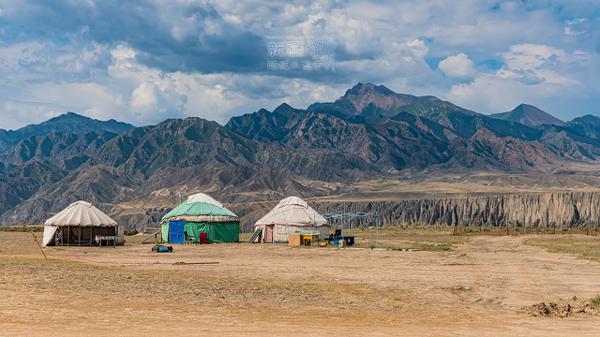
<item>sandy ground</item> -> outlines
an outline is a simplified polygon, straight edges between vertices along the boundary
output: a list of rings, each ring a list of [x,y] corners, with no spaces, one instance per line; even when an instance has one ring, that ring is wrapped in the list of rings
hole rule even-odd
[[[45,263],[27,233],[0,233],[0,336],[77,336],[81,335],[124,336],[170,335],[185,336],[298,336],[302,335],[399,336],[600,336],[600,317],[594,316],[561,318],[533,317],[521,308],[537,303],[574,297],[590,298],[600,293],[600,264],[565,254],[547,252],[541,248],[524,245],[521,241],[527,237],[474,237],[451,252],[408,252],[360,249],[292,248],[280,245],[229,244],[201,246],[176,246],[173,254],[152,254],[149,245],[135,245],[116,248],[83,248],[73,247],[45,249],[51,260]],[[176,262],[219,262],[213,265],[177,265]]]

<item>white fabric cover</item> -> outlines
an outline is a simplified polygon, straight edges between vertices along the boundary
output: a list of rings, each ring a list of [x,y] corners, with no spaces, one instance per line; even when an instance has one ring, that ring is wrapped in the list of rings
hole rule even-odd
[[[197,202],[201,202],[211,204],[221,208],[223,208],[223,205],[208,195],[203,193],[199,193],[188,196],[186,203],[189,204]]]
[[[296,233],[308,233],[319,234],[320,238],[326,238],[329,234],[329,227],[324,225],[316,226],[315,227],[309,226],[305,226],[303,227],[297,226],[275,225],[273,231],[273,241],[277,243],[284,243],[288,242],[288,235]],[[264,233],[263,235],[263,243],[264,241]]]
[[[84,201],[78,201],[73,203],[63,210],[47,220],[44,226],[96,226],[100,227],[116,226],[117,222],[88,202]]]
[[[58,228],[59,227],[53,226],[44,226],[43,239],[43,240],[42,244],[44,247],[50,244],[54,238],[54,236]]]
[[[327,226],[328,224],[327,220],[306,203],[307,202],[297,197],[289,197],[282,200],[267,214],[256,222],[255,226],[274,225],[296,226],[300,227],[315,226]]]
[[[43,246],[46,246],[51,243],[54,238],[54,235],[58,227],[63,226],[84,226],[107,227],[117,226],[117,222],[88,202],[84,201],[77,201],[47,220],[44,227],[43,242]],[[119,228],[119,233],[117,234],[120,238],[123,234],[124,228]]]

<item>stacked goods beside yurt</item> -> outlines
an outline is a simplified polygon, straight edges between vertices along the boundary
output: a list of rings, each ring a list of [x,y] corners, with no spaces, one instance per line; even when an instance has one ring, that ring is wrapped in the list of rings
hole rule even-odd
[[[260,241],[267,243],[288,243],[288,234],[317,234],[322,238],[328,237],[329,229],[329,225],[326,219],[307,204],[307,202],[297,197],[289,197],[282,200],[268,213],[255,223],[255,229],[261,229],[262,233]]]
[[[63,210],[47,220],[44,225],[43,246],[56,245],[94,245],[99,244],[98,238],[102,237],[106,238],[111,237],[114,244],[123,244],[124,240],[124,228],[120,227],[117,222],[101,211],[90,203],[85,201],[78,201],[73,203]]]
[[[190,196],[176,207],[164,216],[161,221],[161,234],[163,242],[178,243],[210,243],[239,242],[239,217],[210,196],[202,193],[198,193]]]

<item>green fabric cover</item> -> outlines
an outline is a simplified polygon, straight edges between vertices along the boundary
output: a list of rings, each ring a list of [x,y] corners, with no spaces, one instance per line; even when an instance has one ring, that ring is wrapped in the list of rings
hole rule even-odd
[[[223,207],[219,207],[215,205],[207,203],[199,202],[192,203],[188,204],[188,203],[184,201],[164,216],[162,217],[161,221],[164,221],[166,219],[178,216],[185,216],[183,215],[192,216],[213,215],[218,216],[227,216],[238,217],[234,213]]]
[[[209,243],[234,242],[239,242],[239,222],[226,222],[224,223],[207,223],[206,226],[207,234],[207,238]]]
[[[197,243],[199,240],[199,233],[202,233],[206,232],[207,223],[201,223],[185,222],[184,227],[184,232],[185,230],[187,236],[191,236],[194,238],[194,242]],[[207,240],[208,238],[208,233],[207,235]]]
[[[169,224],[170,223],[166,222],[161,225],[161,233],[162,241],[166,243],[167,242],[169,242]]]
[[[196,244],[199,240],[199,233],[207,233],[207,239],[209,243],[238,242],[239,242],[239,222],[210,223],[206,222],[199,223],[191,222],[185,222],[184,228],[187,235],[193,237]]]
[[[194,239],[194,243],[199,243],[199,233],[207,233],[207,237],[208,243],[239,242],[239,223],[237,222],[212,223],[204,222],[200,223],[190,222],[185,222],[184,226],[184,230],[188,236],[192,236]],[[163,242],[169,242],[168,234],[169,232],[169,221],[162,224],[161,231]]]

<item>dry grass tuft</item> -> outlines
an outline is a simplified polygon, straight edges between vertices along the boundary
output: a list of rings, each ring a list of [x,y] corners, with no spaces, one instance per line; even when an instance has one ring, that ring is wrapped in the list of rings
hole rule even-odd
[[[598,295],[592,299],[591,300],[592,307],[593,306],[597,308],[600,308],[600,295]]]
[[[377,249],[400,250],[437,251],[445,251],[450,250],[456,245],[466,242],[469,238],[462,236],[458,236],[452,235],[452,231],[448,227],[436,228],[431,226],[425,227],[385,226],[378,228],[361,228],[350,230],[345,232],[346,235],[354,235],[356,238],[356,247],[363,248]]]
[[[5,232],[27,232],[31,231],[38,232],[42,232],[43,230],[43,225],[21,225],[17,226],[0,226],[0,231]]]
[[[570,235],[542,236],[527,239],[523,242],[529,245],[541,247],[553,252],[567,253],[574,254],[587,259],[598,261],[600,261],[600,241],[597,236],[577,235]]]

